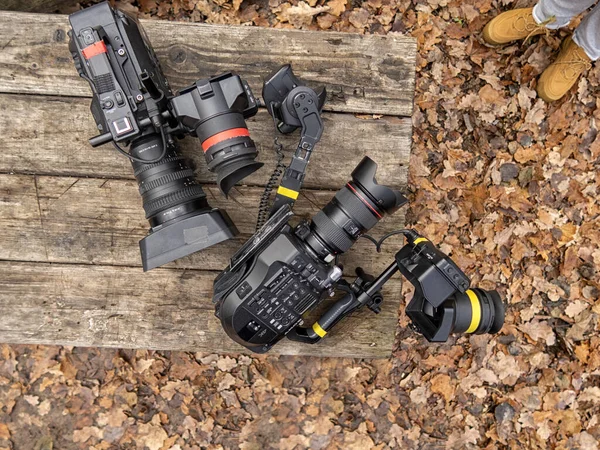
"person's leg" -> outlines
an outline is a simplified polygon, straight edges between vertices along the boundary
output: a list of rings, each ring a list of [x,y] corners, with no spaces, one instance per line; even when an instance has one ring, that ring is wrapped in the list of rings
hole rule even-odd
[[[584,50],[588,57],[593,61],[600,59],[600,4],[598,4],[584,19],[576,30],[573,36],[573,41]]]
[[[568,25],[572,18],[583,12],[598,2],[595,0],[540,0],[533,10],[533,17],[538,24],[545,23],[545,26],[550,29],[557,29]]]

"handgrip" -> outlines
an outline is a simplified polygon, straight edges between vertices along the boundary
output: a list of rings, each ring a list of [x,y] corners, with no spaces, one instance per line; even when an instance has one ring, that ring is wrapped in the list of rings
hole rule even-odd
[[[357,299],[355,295],[349,288],[345,288],[340,285],[338,287],[349,292],[336,302],[309,328],[297,327],[289,332],[287,336],[290,340],[295,341],[314,344],[318,342],[342,319],[363,305]]]

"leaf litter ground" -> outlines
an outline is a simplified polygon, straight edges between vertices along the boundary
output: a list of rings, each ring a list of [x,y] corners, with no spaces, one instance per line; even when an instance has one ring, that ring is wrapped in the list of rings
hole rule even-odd
[[[579,19],[568,29],[498,49],[484,45],[479,34],[486,22],[502,10],[533,5],[528,1],[455,0],[281,1],[201,0],[117,1],[115,5],[143,18],[384,34],[397,32],[415,36],[419,48],[411,165],[409,222],[442,247],[484,288],[498,287],[508,303],[506,326],[498,337],[477,336],[454,338],[445,345],[431,345],[408,329],[406,315],[400,314],[396,348],[390,361],[203,354],[61,347],[5,345],[0,347],[0,449],[245,449],[362,449],[412,448],[433,449],[518,448],[597,449],[600,436],[600,275],[600,210],[598,200],[600,176],[599,93],[600,67],[596,64],[564,99],[549,106],[535,95],[536,81]]]

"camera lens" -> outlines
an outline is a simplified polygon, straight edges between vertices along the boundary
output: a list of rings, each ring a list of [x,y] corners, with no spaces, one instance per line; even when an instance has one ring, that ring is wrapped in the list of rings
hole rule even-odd
[[[230,73],[205,80],[198,80],[195,84],[184,89],[170,101],[174,115],[187,131],[195,133],[201,142],[209,170],[217,174],[217,182],[221,191],[226,195],[235,184],[261,167],[262,163],[255,161],[258,153],[254,141],[250,138],[245,118],[255,114],[258,107],[249,87],[236,75]]]
[[[335,196],[313,219],[310,227],[311,233],[305,238],[305,242],[314,250],[321,259],[326,260],[332,256],[346,252],[362,234],[371,229],[386,214],[391,214],[408,201],[400,192],[378,184],[375,178],[377,164],[366,156],[352,173],[352,179]]]
[[[202,146],[209,170],[217,174],[217,183],[221,191],[226,195],[235,184],[263,166],[263,164],[254,160],[258,154],[254,141],[250,137],[243,115],[235,112],[229,112],[210,119],[200,125],[196,131],[197,135],[202,141]]]
[[[144,164],[136,161],[132,161],[135,176],[137,180],[147,218],[153,228],[188,214],[197,213],[201,210],[209,208],[204,191],[195,178],[194,173],[187,161],[173,145],[159,162],[151,164]],[[163,144],[160,134],[152,134],[136,139],[131,146],[131,154],[137,158],[151,160],[160,156]]]
[[[494,290],[489,291],[478,288],[471,288],[464,293],[458,293],[449,301],[454,303],[455,315],[455,319],[452,333],[493,334],[499,332],[503,325],[505,316],[505,308],[498,292]]]
[[[227,214],[223,211],[209,206],[204,192],[200,184],[196,181],[193,170],[187,161],[174,145],[169,147],[164,157],[156,163],[147,164],[131,160],[142,198],[144,210],[152,228],[150,234],[139,242],[144,272],[236,236],[238,231]],[[161,135],[151,134],[135,139],[131,144],[130,153],[137,158],[151,161],[160,157],[163,149],[163,141]]]

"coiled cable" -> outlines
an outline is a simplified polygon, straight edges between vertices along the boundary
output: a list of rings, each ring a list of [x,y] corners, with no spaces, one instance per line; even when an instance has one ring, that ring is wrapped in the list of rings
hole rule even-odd
[[[282,163],[285,156],[283,151],[284,149],[282,145],[276,136],[274,139],[274,147],[277,157],[276,166],[268,181],[265,186],[265,188],[259,203],[258,216],[256,228],[256,231],[260,230],[269,218],[270,208],[270,199],[272,191],[278,183],[280,178],[286,169],[286,165]]]

